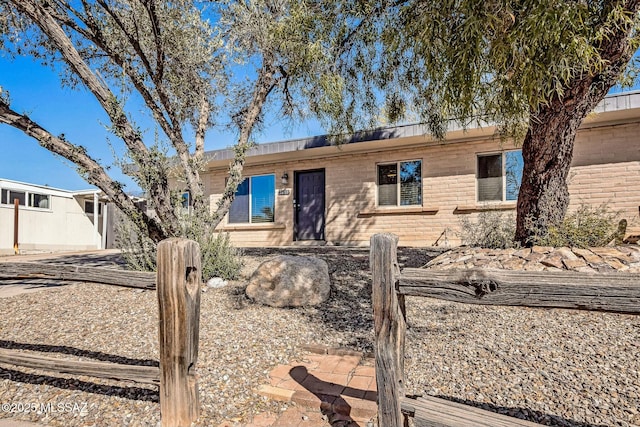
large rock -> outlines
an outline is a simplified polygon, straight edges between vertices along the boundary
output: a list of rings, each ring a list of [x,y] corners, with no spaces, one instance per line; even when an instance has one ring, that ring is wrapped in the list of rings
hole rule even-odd
[[[267,260],[260,264],[250,278],[245,294],[251,299],[259,303],[275,307],[292,307],[317,305],[327,300],[330,293],[330,282],[327,262],[317,258],[280,255],[274,258]]]

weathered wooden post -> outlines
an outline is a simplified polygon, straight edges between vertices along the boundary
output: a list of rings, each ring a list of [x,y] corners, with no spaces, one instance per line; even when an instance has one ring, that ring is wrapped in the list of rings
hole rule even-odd
[[[19,254],[19,199],[15,197],[14,202],[14,246],[13,244],[14,250],[14,254]]]
[[[401,411],[401,400],[404,396],[404,352],[406,329],[404,298],[396,293],[396,278],[399,274],[399,269],[397,261],[397,248],[398,236],[391,234],[377,234],[371,237],[370,248],[370,266],[372,274],[372,300],[374,317],[375,337],[375,364],[378,393],[378,422],[380,426],[391,427],[400,427],[404,425],[404,417]]]
[[[196,369],[198,352],[201,270],[201,258],[199,246],[196,242],[185,239],[171,238],[158,243],[157,268],[157,291],[159,307],[160,389],[161,423],[162,427],[187,427],[199,417],[199,400]]]

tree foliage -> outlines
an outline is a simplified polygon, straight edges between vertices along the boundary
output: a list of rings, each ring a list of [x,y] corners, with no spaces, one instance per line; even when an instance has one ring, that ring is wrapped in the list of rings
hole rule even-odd
[[[86,181],[99,187],[153,243],[167,237],[190,234],[191,229],[209,237],[228,210],[237,186],[241,182],[245,156],[252,143],[254,133],[260,129],[267,111],[277,112],[279,118],[330,116],[332,105],[340,105],[342,92],[336,90],[336,72],[344,46],[349,43],[350,27],[339,18],[348,15],[352,22],[358,22],[365,10],[337,1],[246,0],[203,3],[184,0],[165,2],[158,0],[0,0],[0,46],[5,54],[30,56],[59,71],[61,83],[91,92],[110,119],[110,130],[127,148],[125,173],[132,176],[148,197],[150,210],[140,209],[125,193],[121,184],[111,178],[105,166],[92,157],[82,145],[85,141],[69,141],[48,131],[45,123],[37,123],[16,108],[5,91],[0,103],[0,121],[21,130],[47,149],[73,162]],[[204,143],[207,131],[214,125],[224,126],[236,134],[235,157],[230,164],[228,181],[223,195],[214,208],[205,197],[200,174],[205,163]],[[155,122],[160,140],[151,139],[138,129],[129,103],[131,99],[141,102]],[[178,208],[178,192],[190,191],[193,204],[192,224],[186,224]],[[170,187],[172,181],[184,184],[177,188]],[[169,147],[169,158],[162,148],[162,144]]]
[[[455,120],[465,126],[495,124],[503,137],[512,137],[522,146],[524,162],[523,177],[519,195],[516,239],[523,244],[529,244],[533,234],[563,220],[569,200],[566,180],[571,162],[576,132],[582,121],[617,82],[632,83],[637,73],[636,61],[631,61],[640,43],[638,32],[640,2],[636,0],[598,1],[584,0],[491,0],[482,2],[467,0],[409,0],[386,3],[378,24],[370,27],[378,42],[360,59],[361,52],[353,52],[353,67],[344,81],[353,81],[351,75],[370,76],[362,82],[372,88],[383,108],[371,112],[384,112],[391,121],[400,121],[410,113],[416,113],[436,137],[444,138],[450,121]]]
[[[253,0],[208,2],[144,0],[0,0],[0,47],[5,54],[31,56],[60,70],[61,82],[92,93],[109,118],[111,131],[125,144],[132,167],[126,170],[147,193],[152,213],[138,209],[101,164],[82,147],[83,141],[68,141],[47,131],[45,123],[36,123],[27,115],[18,112],[5,92],[0,96],[0,121],[22,130],[45,148],[73,161],[88,182],[97,186],[153,241],[186,233],[175,207],[177,199],[168,183],[177,178],[191,194],[195,216],[207,230],[213,230],[227,212],[242,175],[245,156],[268,111],[283,119],[318,117],[333,134],[377,126],[383,113],[391,123],[415,115],[437,136],[444,137],[450,119],[468,124],[496,123],[502,134],[523,141],[524,170],[518,206],[518,239],[526,244],[525,218],[539,230],[563,218],[568,202],[566,182],[576,131],[581,122],[616,81],[634,79],[636,69],[626,67],[638,46],[638,0],[595,1],[589,0],[491,0],[484,2],[465,0],[385,0],[327,1]],[[231,163],[225,192],[214,208],[205,197],[200,174],[205,163],[204,146],[207,131],[213,126],[226,126],[236,134],[235,158]],[[171,160],[139,130],[126,100],[141,100],[170,150]]]
[[[133,93],[141,100],[176,154],[181,175],[186,179],[198,211],[204,211],[198,161],[203,155],[203,144],[197,142],[194,153],[190,154],[190,144],[185,137],[185,127],[191,126],[197,136],[208,127],[211,105],[221,86],[212,84],[223,81],[224,71],[218,59],[220,43],[212,28],[201,17],[201,12],[190,2],[151,2],[98,0],[94,2],[17,0],[0,2],[1,13],[7,23],[4,36],[5,52],[15,55],[29,55],[59,70],[62,83],[91,92],[109,118],[110,131],[125,144],[128,158],[135,165],[127,171],[149,196],[149,206],[154,212],[153,216],[136,207],[124,191],[121,184],[113,180],[102,165],[92,157],[82,145],[85,141],[73,142],[47,132],[45,126],[12,109],[9,97],[0,106],[0,120],[23,131],[35,139],[45,148],[73,162],[86,180],[102,189],[134,223],[155,241],[179,233],[178,220],[173,206],[175,201],[169,187],[169,166],[163,153],[147,141],[127,110],[127,100]]]

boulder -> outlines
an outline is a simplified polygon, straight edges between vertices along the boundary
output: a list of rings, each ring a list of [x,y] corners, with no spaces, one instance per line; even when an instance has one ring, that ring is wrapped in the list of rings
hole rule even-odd
[[[212,288],[222,288],[227,286],[228,285],[228,281],[224,280],[223,278],[217,277],[213,277],[207,281],[207,287]]]
[[[323,260],[311,257],[292,256],[280,255],[265,261],[259,265],[250,278],[245,292],[248,297],[258,303],[275,307],[288,307],[311,306],[317,305],[327,300],[330,293],[330,282],[327,263]]]

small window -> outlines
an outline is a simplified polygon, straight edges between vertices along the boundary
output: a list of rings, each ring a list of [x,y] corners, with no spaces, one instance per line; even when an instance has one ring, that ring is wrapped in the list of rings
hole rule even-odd
[[[93,215],[95,211],[94,208],[94,202],[85,200],[84,209],[85,213],[89,215]],[[102,204],[98,202],[98,215],[102,215]]]
[[[186,191],[181,194],[181,205],[183,209],[188,209],[191,204],[190,192],[188,191]]]
[[[50,209],[50,196],[41,194],[33,193],[29,193],[29,206],[31,207],[43,209]]]
[[[523,162],[521,150],[516,150],[498,154],[484,155],[479,155],[477,159],[477,196],[479,202],[489,202],[512,201],[517,200],[522,176]]]
[[[8,205],[13,205],[15,199],[18,199],[18,204],[21,206],[26,206],[26,193],[24,192],[6,189],[2,189],[1,194],[1,203]]]
[[[378,206],[413,206],[422,204],[422,181],[421,160],[409,161],[378,165]]]
[[[246,178],[238,187],[236,191],[235,197],[229,209],[229,223],[263,223],[274,222],[275,202],[275,175],[264,175],[260,176],[254,176]]]

